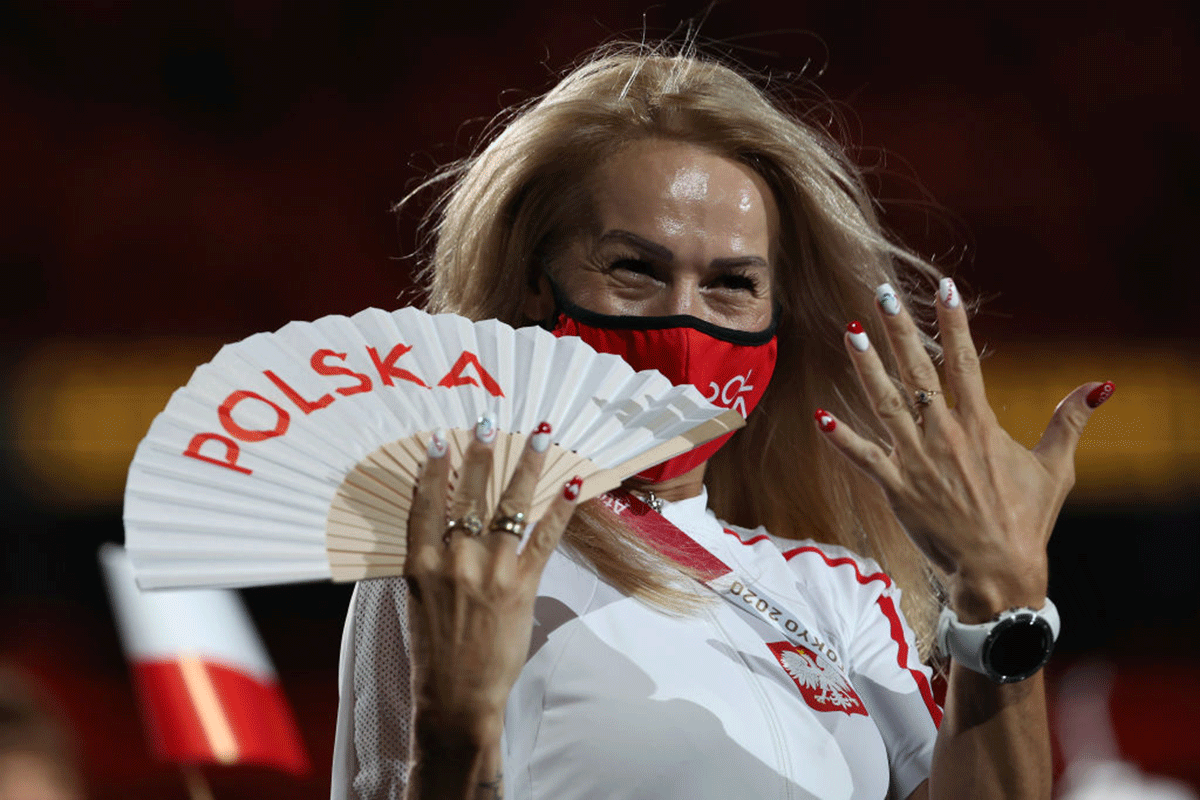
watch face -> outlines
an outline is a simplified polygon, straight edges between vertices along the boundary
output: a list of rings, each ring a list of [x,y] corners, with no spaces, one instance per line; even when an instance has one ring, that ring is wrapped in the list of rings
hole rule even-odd
[[[1052,629],[1047,621],[1031,614],[1018,614],[997,624],[985,642],[982,651],[982,661],[992,679],[998,682],[1013,682],[1023,680],[1037,671],[1048,661],[1054,644]]]

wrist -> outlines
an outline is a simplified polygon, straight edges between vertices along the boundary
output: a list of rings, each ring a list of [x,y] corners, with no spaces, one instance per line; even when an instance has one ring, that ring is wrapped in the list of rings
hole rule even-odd
[[[449,725],[442,720],[418,713],[416,731],[419,768],[417,783],[421,800],[445,800],[449,798],[497,798],[501,796],[503,784],[503,761],[501,743],[503,716],[487,715]]]
[[[478,752],[499,746],[503,734],[504,714],[500,712],[474,715],[469,718],[448,719],[443,716],[427,712],[419,712],[416,721],[416,736],[424,752]]]
[[[992,569],[959,569],[948,582],[947,587],[949,605],[963,623],[972,624],[986,622],[994,619],[1001,613],[1010,609],[1020,607],[1040,608],[1048,591],[1048,570],[1044,558],[1040,564],[1032,564],[1020,571]]]

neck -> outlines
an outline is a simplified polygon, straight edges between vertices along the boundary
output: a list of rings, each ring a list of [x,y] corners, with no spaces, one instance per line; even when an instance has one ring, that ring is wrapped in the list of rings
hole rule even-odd
[[[656,497],[662,500],[671,502],[697,496],[702,492],[706,463],[702,463],[685,474],[657,483],[652,483],[633,478],[628,479],[622,484],[625,489],[643,494],[651,490]]]

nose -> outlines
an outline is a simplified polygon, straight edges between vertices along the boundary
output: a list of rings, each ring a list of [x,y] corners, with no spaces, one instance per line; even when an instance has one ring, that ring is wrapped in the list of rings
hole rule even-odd
[[[694,282],[685,280],[677,280],[668,285],[659,296],[658,309],[654,313],[660,316],[685,315],[703,318],[703,305],[700,301],[699,288]]]

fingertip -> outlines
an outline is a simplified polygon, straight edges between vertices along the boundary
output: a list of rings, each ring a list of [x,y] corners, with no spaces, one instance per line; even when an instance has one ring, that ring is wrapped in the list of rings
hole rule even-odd
[[[870,342],[868,336],[860,322],[856,320],[849,323],[846,328],[846,337],[852,347],[858,352],[866,352],[870,347]]]
[[[831,433],[836,429],[837,425],[836,418],[828,412],[819,408],[815,411],[814,418],[820,430],[825,433]]]
[[[890,283],[883,283],[876,288],[876,302],[883,313],[888,316],[895,316],[899,314],[901,307],[898,294]]]
[[[952,278],[948,277],[943,277],[938,283],[937,297],[940,304],[943,308],[951,310],[959,308],[961,304],[961,296]]]
[[[577,501],[582,488],[583,480],[579,475],[576,475],[564,485],[562,493],[563,499],[574,505]]]
[[[450,447],[449,437],[445,429],[439,428],[431,432],[426,445],[426,453],[427,457],[420,469],[420,480],[436,480],[439,476],[448,475],[450,468],[450,459],[448,455]]]
[[[1106,380],[1094,386],[1087,394],[1085,398],[1085,402],[1088,407],[1093,410],[1097,408],[1111,397],[1115,391],[1115,384],[1110,380]]]
[[[561,490],[551,503],[541,520],[542,523],[550,522],[554,525],[564,527],[574,513],[582,492],[583,480],[580,476],[576,475],[564,484]]]
[[[535,452],[540,454],[545,453],[551,444],[553,429],[549,422],[543,420],[535,429],[529,440],[529,446]]]
[[[533,560],[527,563],[531,569],[540,569],[558,544],[574,512],[582,489],[583,479],[576,474],[570,481],[566,482],[540,519],[531,524],[519,551],[521,553],[529,552]]]
[[[477,421],[474,431],[476,440],[483,445],[491,445],[496,439],[498,433],[496,417],[491,411],[484,413]]]
[[[1094,410],[1112,396],[1115,386],[1112,381],[1079,385],[1058,404],[1045,431],[1033,451],[1054,459],[1073,459],[1075,448]]]
[[[444,428],[439,427],[430,434],[426,449],[427,455],[430,460],[439,459],[445,456],[448,451],[449,444],[446,432]]]

